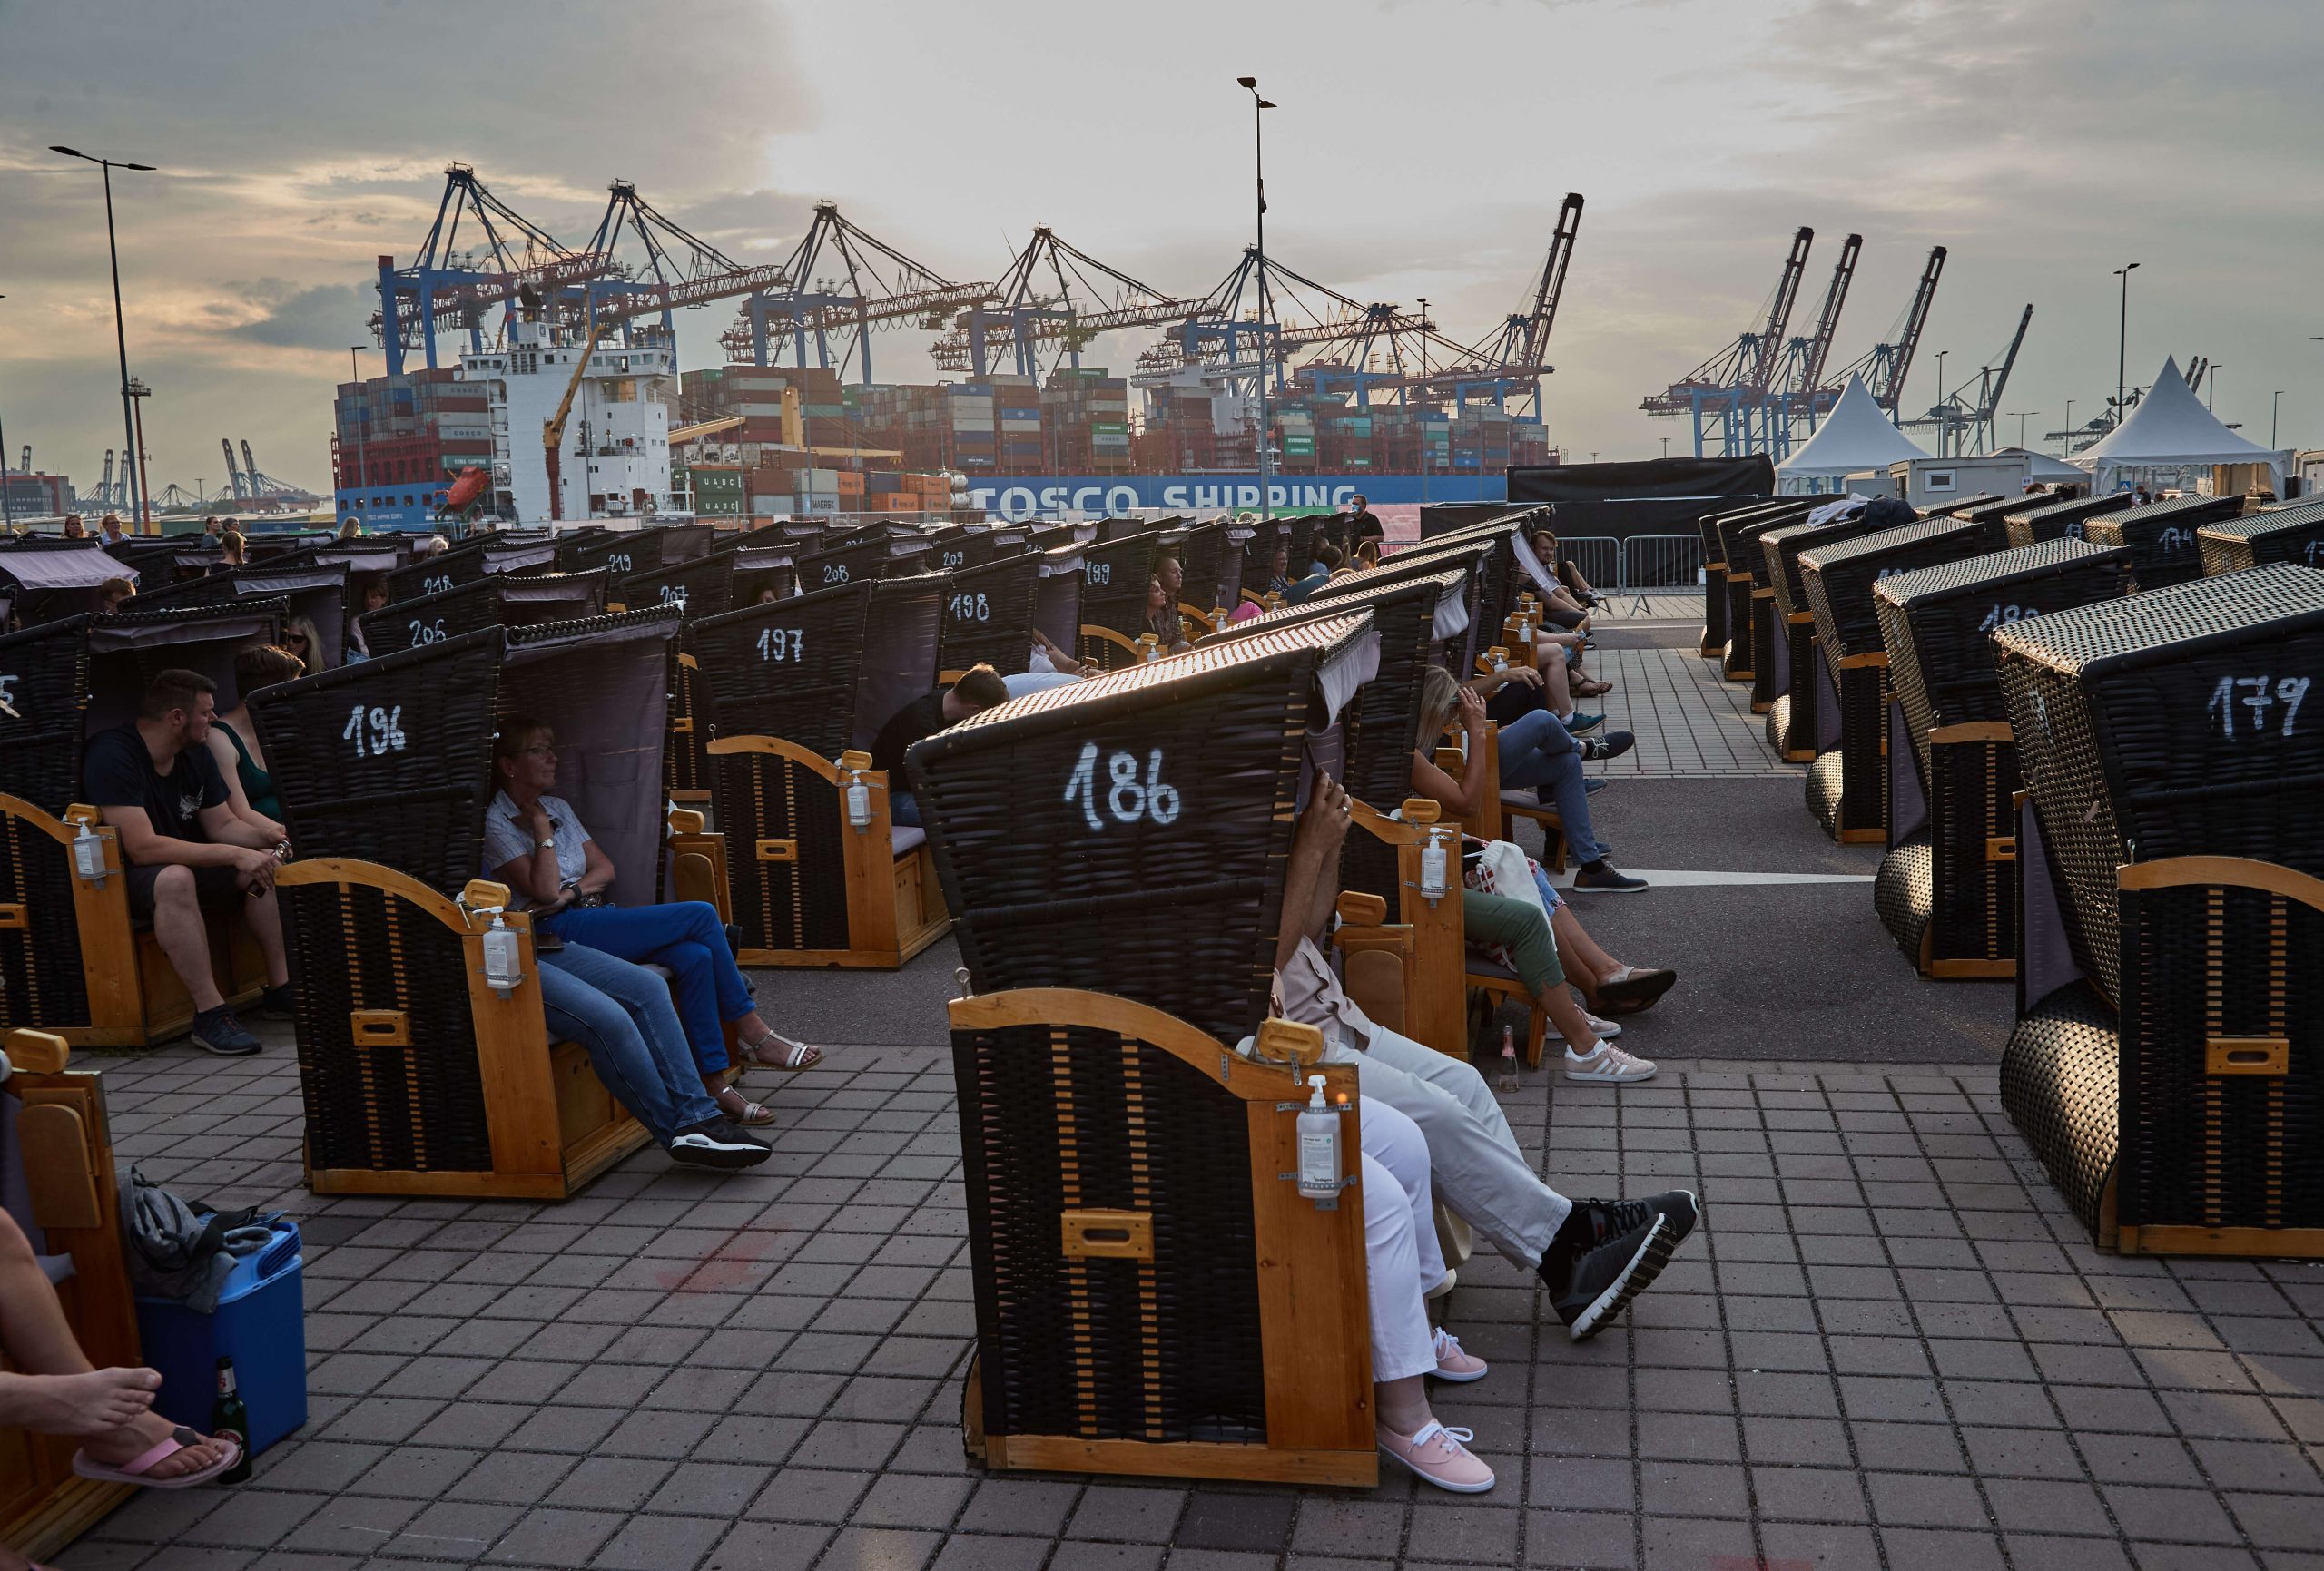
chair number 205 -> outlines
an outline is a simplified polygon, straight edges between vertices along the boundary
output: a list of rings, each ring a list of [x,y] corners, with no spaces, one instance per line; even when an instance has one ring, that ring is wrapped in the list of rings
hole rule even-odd
[[[1144,782],[1139,781],[1137,761],[1132,752],[1114,751],[1107,760],[1109,786],[1102,798],[1114,820],[1128,825],[1144,817],[1159,825],[1168,825],[1178,816],[1181,806],[1179,791],[1158,779],[1163,759],[1159,748],[1149,751]],[[1106,827],[1098,811],[1098,791],[1097,774],[1099,750],[1096,742],[1085,743],[1062,798],[1066,802],[1078,801],[1088,828],[1095,832]]]
[[[406,738],[399,726],[401,705],[389,709],[372,707],[367,710],[359,702],[352,709],[350,719],[342,731],[342,740],[350,741],[356,758],[379,757],[406,749]]]

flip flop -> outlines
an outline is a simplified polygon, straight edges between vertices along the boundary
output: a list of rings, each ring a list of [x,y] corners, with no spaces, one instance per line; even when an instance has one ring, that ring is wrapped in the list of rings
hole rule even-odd
[[[182,1425],[173,1429],[171,1437],[137,1457],[117,1467],[95,1461],[84,1450],[76,1451],[72,1461],[75,1475],[94,1480],[163,1489],[185,1488],[206,1482],[231,1469],[241,1460],[241,1446],[228,1438],[226,1457],[210,1467],[173,1477],[157,1478],[148,1476],[151,1468],[172,1455],[211,1438]]]
[[[1665,968],[1643,968],[1625,967],[1612,977],[1599,985],[1596,990],[1599,997],[1609,1004],[1632,1006],[1634,1009],[1649,1007],[1671,987],[1678,978],[1675,971]]]
[[[770,1030],[764,1036],[744,1045],[744,1049],[753,1062],[762,1065],[793,1072],[813,1067],[822,1060],[822,1049],[812,1045],[793,1041]],[[765,1051],[771,1045],[777,1050],[774,1056],[767,1056]]]

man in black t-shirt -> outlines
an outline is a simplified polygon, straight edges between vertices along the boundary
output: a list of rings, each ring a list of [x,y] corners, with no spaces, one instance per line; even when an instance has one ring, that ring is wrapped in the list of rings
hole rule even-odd
[[[912,744],[1003,702],[1009,696],[1002,679],[990,663],[980,663],[965,672],[950,687],[932,690],[901,708],[881,731],[872,747],[872,769],[885,772],[889,781],[891,822],[899,827],[919,827],[921,820],[914,797],[905,786],[904,758]]]
[[[1332,535],[1346,557],[1352,559],[1359,546],[1366,540],[1384,541],[1384,528],[1380,519],[1368,509],[1368,498],[1359,494],[1350,497],[1346,513],[1334,519]]]
[[[214,982],[203,908],[240,909],[265,955],[267,983],[259,1009],[268,1018],[292,1017],[280,913],[272,883],[281,849],[231,810],[226,786],[205,744],[215,710],[215,682],[197,673],[175,668],[159,673],[148,686],[137,721],[90,738],[84,761],[84,790],[119,836],[132,918],[148,920],[195,1006],[192,1037],[198,1046],[225,1056],[254,1055],[261,1046],[235,1018]]]

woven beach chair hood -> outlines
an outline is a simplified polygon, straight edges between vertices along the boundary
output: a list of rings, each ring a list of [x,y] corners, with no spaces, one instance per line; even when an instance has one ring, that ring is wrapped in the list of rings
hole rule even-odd
[[[2272,563],[2293,563],[2312,568],[2324,568],[2324,499],[2265,510],[2230,521],[2206,524],[2199,528],[2198,538],[2205,575],[2214,575]]]
[[[1804,551],[1798,558],[1803,583],[1827,659],[1836,662],[1846,657],[1880,652],[1883,647],[1871,589],[1881,575],[1999,551],[2008,544],[1999,524],[1938,519],[1892,528]]]

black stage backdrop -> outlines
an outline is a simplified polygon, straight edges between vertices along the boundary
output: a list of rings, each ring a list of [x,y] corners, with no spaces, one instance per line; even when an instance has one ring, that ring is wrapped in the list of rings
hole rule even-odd
[[[1509,467],[1507,498],[1511,505],[1676,497],[1695,498],[1768,495],[1775,491],[1773,464],[1765,454],[1727,458],[1677,457],[1629,462]]]

